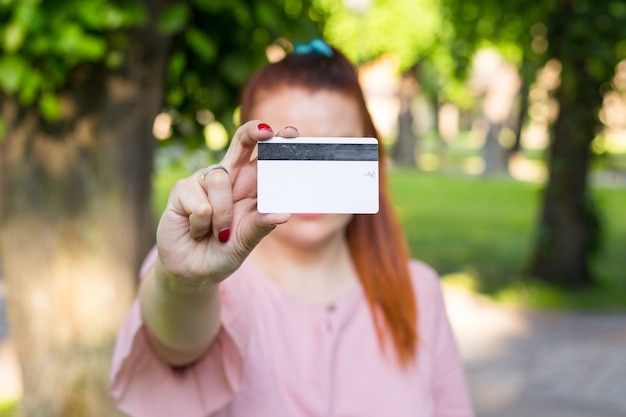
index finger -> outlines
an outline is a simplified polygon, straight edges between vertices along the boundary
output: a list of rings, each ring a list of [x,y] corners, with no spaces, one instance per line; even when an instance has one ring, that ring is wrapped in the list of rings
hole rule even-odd
[[[267,124],[259,120],[252,120],[244,124],[238,128],[224,157],[221,163],[229,167],[240,166],[249,163],[253,152],[258,141],[268,139],[274,136],[272,128]]]

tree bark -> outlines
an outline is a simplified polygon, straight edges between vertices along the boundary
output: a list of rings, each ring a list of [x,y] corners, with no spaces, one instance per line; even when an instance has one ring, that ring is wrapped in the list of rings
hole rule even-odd
[[[398,93],[400,105],[398,120],[398,138],[393,149],[393,157],[395,162],[400,166],[412,168],[416,168],[416,138],[413,126],[414,120],[412,112],[412,101],[415,95],[416,89],[416,82],[414,71],[410,70],[403,73]]]
[[[157,34],[152,25],[129,33],[129,57],[122,69],[112,72],[103,67],[81,67],[72,74],[69,84],[60,94],[63,104],[63,120],[56,123],[45,123],[34,108],[23,108],[11,97],[0,97],[0,109],[7,128],[6,136],[0,145],[0,255],[7,291],[7,312],[12,340],[15,344],[22,369],[23,395],[18,413],[21,417],[78,417],[119,415],[108,394],[108,374],[113,343],[122,320],[134,296],[138,265],[152,241],[150,198],[153,145],[152,122],[162,103],[168,41]],[[153,17],[163,1],[148,4]]]
[[[506,151],[503,149],[499,141],[499,136],[503,127],[502,123],[491,122],[487,120],[488,127],[485,139],[485,143],[481,149],[481,153],[484,163],[484,170],[482,174],[484,176],[504,175],[508,173],[505,154]]]
[[[601,107],[600,85],[584,69],[583,63],[572,60],[566,56],[558,56],[563,65],[561,86],[557,93],[560,110],[554,126],[549,156],[549,179],[543,195],[542,209],[539,219],[538,234],[531,266],[532,275],[546,281],[569,287],[586,287],[593,284],[590,262],[591,255],[598,246],[600,227],[587,183],[591,154],[590,146],[599,127],[595,112]]]
[[[517,110],[517,118],[514,129],[515,135],[515,140],[513,145],[507,150],[507,162],[514,155],[522,150],[522,144],[521,142],[522,132],[528,116],[529,99],[530,91],[529,82],[522,77],[522,81],[520,86],[519,99],[519,107]]]

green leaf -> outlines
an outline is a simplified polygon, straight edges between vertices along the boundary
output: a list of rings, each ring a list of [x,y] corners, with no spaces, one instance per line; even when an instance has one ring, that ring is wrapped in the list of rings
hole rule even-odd
[[[86,36],[81,39],[80,44],[77,55],[82,59],[90,61],[95,61],[100,59],[105,56],[106,48],[106,41],[102,38],[98,36]]]
[[[99,30],[113,30],[134,25],[141,25],[145,23],[146,19],[146,11],[142,4],[135,1],[127,1],[117,4],[107,1],[101,0],[99,1],[78,1],[76,13],[80,20],[86,27]]]
[[[25,25],[33,24],[31,23],[37,20],[37,14],[40,13],[39,6],[39,1],[18,1],[14,12],[16,21]]]
[[[21,56],[11,55],[0,57],[0,87],[9,94],[13,94],[17,92],[21,86],[24,72],[25,72],[28,66],[25,60]]]
[[[108,68],[113,70],[117,69],[121,67],[124,61],[124,55],[121,51],[115,50],[108,52],[105,59],[105,63]]]
[[[103,11],[103,15],[105,27],[109,29],[118,29],[123,25],[124,21],[124,15],[115,5],[107,4]]]
[[[175,107],[179,107],[183,103],[185,99],[185,93],[184,89],[180,87],[172,88],[168,91],[166,98],[166,103],[171,106]]]
[[[51,121],[58,121],[61,117],[61,103],[59,97],[55,94],[50,92],[46,92],[41,95],[39,102],[39,107],[42,115],[46,120]]]
[[[236,85],[242,85],[247,79],[252,70],[250,62],[246,58],[245,56],[237,55],[227,55],[221,62],[220,68],[222,75],[226,79]]]
[[[19,96],[21,103],[25,105],[29,105],[33,103],[43,84],[43,77],[39,71],[31,69],[30,71],[24,71],[22,85],[19,92]]]
[[[248,4],[245,3],[240,0],[232,0],[228,2],[239,25],[246,27],[255,24]]]
[[[171,57],[169,62],[168,73],[167,77],[171,80],[176,81],[180,80],[182,74],[185,69],[186,63],[186,57],[183,51],[176,51]]]
[[[285,3],[285,11],[288,16],[292,18],[296,18],[300,16],[302,14],[303,8],[302,1],[300,0],[286,0]]]
[[[186,33],[186,40],[191,50],[196,53],[203,62],[208,63],[214,61],[217,55],[218,46],[215,41],[200,30],[196,28],[191,28]]]
[[[276,8],[266,2],[259,2],[255,4],[255,14],[257,22],[260,27],[272,27],[275,23],[281,17],[276,9]]]
[[[96,29],[101,29],[105,26],[104,21],[102,9],[106,6],[100,1],[90,1],[88,2],[78,2],[76,11],[75,12],[79,19],[86,27]]]
[[[21,47],[23,45],[26,33],[26,27],[18,22],[12,22],[6,26],[4,37],[4,50],[8,53],[14,53],[18,51]]]
[[[106,43],[104,39],[98,36],[86,33],[78,24],[69,24],[57,33],[57,38],[53,45],[56,52],[72,59],[70,61],[95,60],[102,58],[106,50]]]
[[[183,3],[178,3],[167,8],[161,15],[158,20],[157,26],[160,31],[167,35],[171,35],[182,32],[187,25],[190,17],[190,10],[188,5]]]
[[[148,19],[147,12],[143,4],[138,1],[125,1],[119,6],[122,13],[123,13],[124,23],[125,26],[136,25],[140,26],[145,24]]]
[[[212,109],[222,109],[228,100],[229,93],[223,84],[213,82],[209,87],[210,93],[207,98],[209,99],[208,107]]]
[[[615,53],[618,59],[625,59],[626,57],[626,40],[622,40],[615,45]]]
[[[626,17],[626,4],[622,1],[612,1],[609,5],[609,10],[612,16],[616,18],[622,18]]]
[[[600,59],[596,56],[587,56],[585,60],[585,68],[588,72],[594,79],[599,81],[603,81],[607,79],[609,75],[607,69],[607,65]]]

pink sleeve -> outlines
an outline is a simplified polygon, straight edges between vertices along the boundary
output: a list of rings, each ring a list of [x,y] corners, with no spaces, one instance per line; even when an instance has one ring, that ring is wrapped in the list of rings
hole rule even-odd
[[[412,262],[412,274],[420,276],[421,281],[418,291],[418,308],[428,305],[429,309],[419,309],[429,316],[420,318],[420,329],[425,330],[430,341],[428,343],[431,347],[433,362],[432,366],[433,378],[433,389],[435,405],[434,417],[474,417],[473,407],[468,390],[464,369],[447,315],[439,278],[435,271],[426,265],[418,262]]]
[[[222,304],[221,319],[222,327],[215,341],[205,356],[192,366],[182,369],[174,369],[157,357],[149,344],[141,317],[139,301],[134,302],[118,335],[114,353],[111,374],[111,392],[119,408],[131,416],[136,417],[207,416],[212,414],[228,403],[238,390],[242,379],[243,358],[248,342],[248,322],[244,317],[247,312],[244,307],[250,304],[237,299],[243,296],[243,288],[237,280],[229,279],[220,285]]]

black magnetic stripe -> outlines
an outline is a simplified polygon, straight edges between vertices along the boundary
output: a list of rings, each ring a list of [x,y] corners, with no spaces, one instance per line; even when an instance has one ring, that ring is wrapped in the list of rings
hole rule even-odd
[[[297,144],[283,143],[259,143],[258,152],[258,160],[303,160],[326,161],[378,161],[378,144],[368,144],[322,143],[301,143]]]

